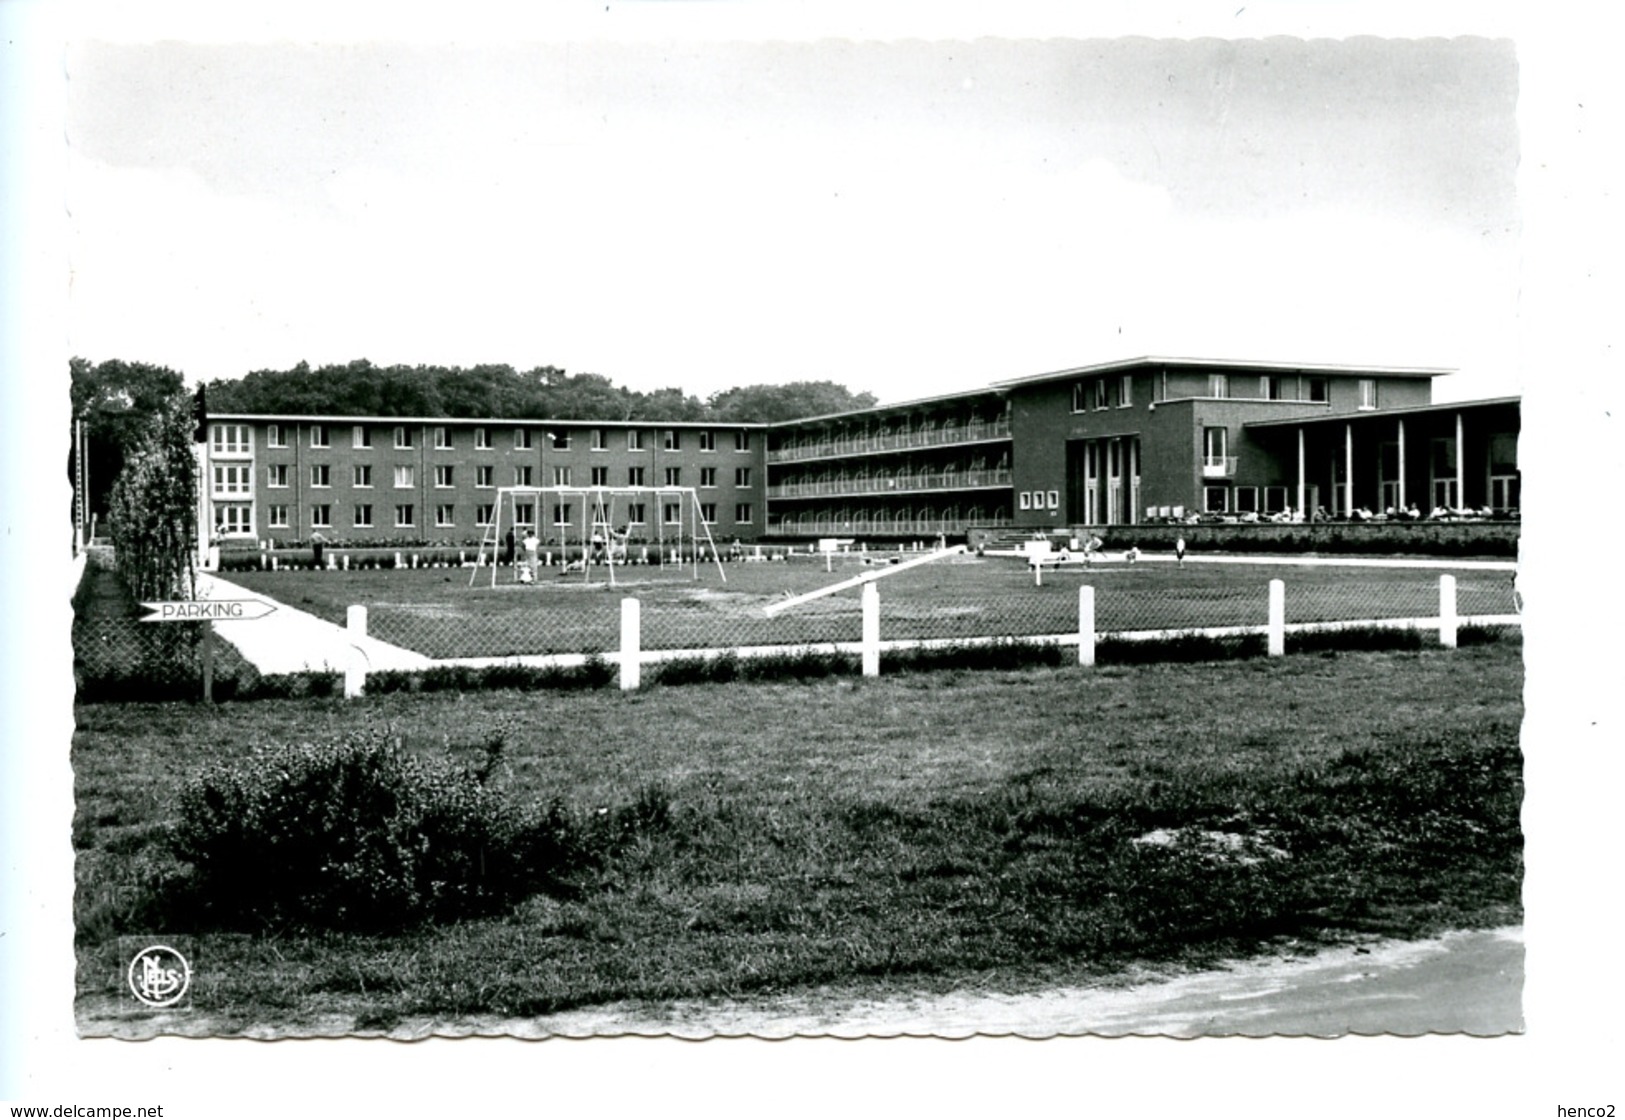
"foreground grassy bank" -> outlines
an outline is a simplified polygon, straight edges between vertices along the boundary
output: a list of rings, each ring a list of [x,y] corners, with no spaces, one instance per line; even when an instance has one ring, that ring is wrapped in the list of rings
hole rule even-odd
[[[296,1027],[333,1014],[378,1027],[405,1016],[537,1014],[615,1000],[771,994],[829,984],[864,993],[971,985],[1015,990],[1086,977],[1139,961],[1192,961],[1253,950],[1288,937],[1310,944],[1359,935],[1407,936],[1518,920],[1521,875],[1520,648],[1505,641],[1470,650],[1295,656],[1283,660],[833,680],[814,684],[705,685],[640,693],[389,695],[349,703],[306,699],[223,706],[206,718],[185,705],[81,707],[75,743],[80,1015],[105,1019],[140,1014],[118,995],[131,939],[184,941],[196,971],[191,1004],[222,1026]],[[294,928],[235,928],[187,891],[191,870],[168,847],[177,785],[210,761],[246,756],[255,744],[323,740],[368,724],[392,727],[407,752],[466,761],[515,802],[558,799],[587,844],[562,881],[495,916],[369,935]]]

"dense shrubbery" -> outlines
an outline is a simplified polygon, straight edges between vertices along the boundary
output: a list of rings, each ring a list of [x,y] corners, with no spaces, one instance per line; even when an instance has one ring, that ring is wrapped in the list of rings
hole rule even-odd
[[[492,689],[531,691],[546,689],[587,689],[607,687],[616,680],[617,668],[599,655],[588,655],[578,666],[531,666],[518,663],[502,663],[480,667],[457,665],[443,665],[421,670],[393,670],[372,672],[367,675],[366,692],[370,694],[401,692],[478,691]]]
[[[1207,552],[1290,555],[1307,553],[1333,555],[1420,555],[1440,557],[1517,557],[1521,526],[1517,521],[1423,521],[1415,522],[1325,522],[1305,524],[1178,525],[1156,524],[1111,527],[1103,530],[1105,547],[1114,550],[1136,545],[1143,550],[1172,551],[1176,539],[1184,539],[1192,553]]]
[[[456,919],[491,913],[558,880],[581,857],[579,828],[559,803],[518,805],[486,785],[491,766],[472,771],[447,760],[416,758],[377,733],[331,743],[267,748],[242,761],[215,766],[183,786],[170,842],[174,856],[193,867],[193,893],[202,912],[224,924],[291,925],[347,930],[386,930],[433,919]],[[487,758],[493,760],[502,743],[493,740]]]

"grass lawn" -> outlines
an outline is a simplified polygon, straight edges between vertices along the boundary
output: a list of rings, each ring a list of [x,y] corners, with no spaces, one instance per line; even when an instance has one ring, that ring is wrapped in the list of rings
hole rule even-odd
[[[483,569],[471,589],[468,569],[233,572],[230,580],[341,625],[352,603],[369,607],[369,631],[378,638],[438,658],[614,651],[619,647],[619,600],[630,594],[643,603],[643,644],[646,649],[723,648],[858,641],[862,633],[857,587],[766,618],[765,605],[878,569],[847,556],[828,574],[821,560],[727,565],[725,584],[713,567],[700,566],[700,579],[641,566],[621,569],[616,590],[596,571],[593,584],[546,569],[537,585],[517,585],[505,571],[494,588]],[[1140,564],[1046,573],[1041,587],[1020,559],[952,557],[880,580],[883,639],[954,639],[1074,633],[1077,626],[1077,586],[1086,580],[1096,587],[1097,627],[1104,631],[1263,625],[1267,616],[1267,586],[1272,577],[1286,581],[1288,623],[1436,616],[1439,570],[1407,569]],[[1458,611],[1465,615],[1499,615],[1513,612],[1510,577],[1507,573],[1458,570]]]
[[[221,1030],[342,1022],[364,1030],[415,1016],[530,1015],[607,1002],[784,994],[828,986],[853,995],[966,987],[1015,991],[1102,976],[1138,962],[1195,962],[1283,943],[1310,945],[1365,935],[1409,936],[1520,919],[1521,645],[1508,639],[1454,652],[1362,653],[1112,669],[928,674],[801,684],[734,684],[619,692],[432,694],[228,704],[207,712],[189,704],[80,706],[74,744],[78,1015],[93,1026],[150,1015],[120,993],[134,942],[162,938],[188,952],[195,972],[191,1004]],[[256,744],[322,740],[370,725],[392,726],[407,751],[476,761],[494,731],[507,736],[492,782],[515,801],[558,797],[598,850],[559,887],[491,917],[366,935],[221,926],[184,901],[188,871],[165,847],[178,784],[210,762],[244,756]],[[615,836],[593,832],[595,819],[619,822]]]

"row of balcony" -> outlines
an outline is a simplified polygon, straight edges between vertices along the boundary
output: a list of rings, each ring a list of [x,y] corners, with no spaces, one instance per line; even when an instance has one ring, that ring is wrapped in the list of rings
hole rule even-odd
[[[998,527],[1011,524],[1010,515],[1002,510],[984,515],[964,516],[916,517],[909,516],[889,517],[882,514],[847,519],[831,518],[786,518],[773,521],[769,527],[770,533],[779,536],[802,537],[837,537],[861,535],[909,535],[932,536],[941,534],[958,535],[978,526]]]
[[[770,449],[767,456],[770,463],[799,461],[811,459],[957,445],[1010,438],[1010,424],[1007,417],[996,420],[963,424],[946,423],[940,426],[896,431],[869,432],[826,439],[806,439],[789,446]]]
[[[1012,486],[1012,471],[1007,468],[986,468],[935,472],[900,472],[870,477],[839,478],[768,486],[769,499],[884,494],[1005,487]]]

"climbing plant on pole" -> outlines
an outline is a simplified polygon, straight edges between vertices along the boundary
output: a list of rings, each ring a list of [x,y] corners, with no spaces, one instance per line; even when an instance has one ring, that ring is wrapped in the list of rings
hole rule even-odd
[[[111,494],[109,524],[118,572],[137,601],[193,597],[195,593],[195,552],[198,473],[192,445],[192,420],[187,396],[176,394],[150,416],[115,483]]]

